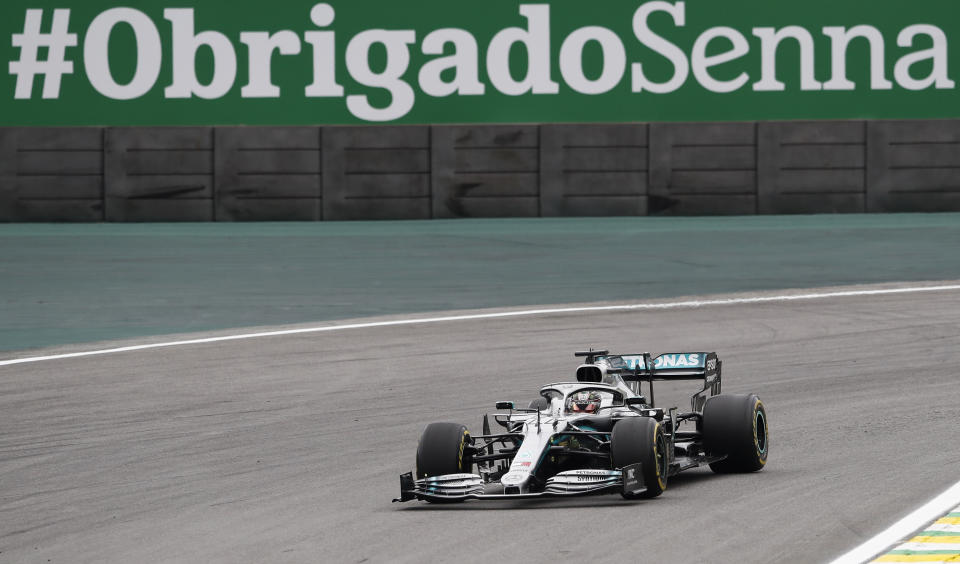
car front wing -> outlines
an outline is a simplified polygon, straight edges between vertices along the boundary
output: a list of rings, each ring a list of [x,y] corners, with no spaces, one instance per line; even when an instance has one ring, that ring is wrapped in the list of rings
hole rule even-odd
[[[481,476],[474,474],[453,474],[416,479],[411,472],[400,475],[401,495],[393,502],[403,502],[415,499],[429,501],[460,501],[469,499],[486,500],[496,500],[580,496],[607,493],[620,493],[628,495],[637,495],[647,490],[643,481],[640,462],[615,470],[572,470],[559,473],[548,479],[545,487],[542,491],[518,493],[486,493]]]

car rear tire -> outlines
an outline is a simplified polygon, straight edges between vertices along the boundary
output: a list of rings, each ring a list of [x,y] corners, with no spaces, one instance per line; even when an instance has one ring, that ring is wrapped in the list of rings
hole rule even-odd
[[[709,398],[704,405],[702,426],[705,450],[712,455],[727,455],[725,459],[710,464],[710,468],[716,473],[753,472],[762,469],[766,464],[769,448],[768,423],[764,406],[755,394],[720,395]]]
[[[647,490],[637,495],[622,494],[626,499],[641,498],[651,498],[659,496],[667,487],[668,460],[667,443],[663,428],[656,420],[647,417],[625,418],[615,424],[611,436],[611,454],[613,468],[622,468],[630,464],[641,463],[641,472]]]

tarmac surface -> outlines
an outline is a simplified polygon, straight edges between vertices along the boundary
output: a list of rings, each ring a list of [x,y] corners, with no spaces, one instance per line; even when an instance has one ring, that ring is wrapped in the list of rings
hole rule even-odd
[[[956,481],[960,457],[954,440],[960,400],[954,367],[960,362],[959,290],[937,292],[624,312],[548,314],[528,317],[443,322],[248,339],[6,366],[0,384],[0,484],[0,562],[451,562],[527,561],[821,562],[848,550]],[[765,401],[770,419],[771,451],[768,467],[756,474],[717,476],[704,469],[681,474],[658,499],[627,502],[617,496],[503,503],[471,502],[458,505],[394,504],[400,473],[412,469],[418,435],[427,421],[458,421],[478,430],[482,414],[498,400],[529,401],[543,383],[570,378],[576,363],[571,351],[588,346],[635,351],[717,350],[724,361],[724,392],[755,392]]]
[[[610,312],[574,312],[346,329],[196,344],[0,366],[0,562],[464,562],[521,561],[822,562],[844,553],[957,481],[960,456],[955,440],[960,401],[955,367],[960,365],[960,290]],[[454,223],[308,226],[0,226],[5,359],[246,332],[233,327],[347,324],[445,315],[449,310],[575,302],[671,302],[685,295],[781,295],[787,289],[879,282],[885,287],[925,285],[907,281],[960,280],[960,215],[722,218],[674,222],[588,223],[465,222],[454,235]],[[478,432],[482,415],[498,400],[530,401],[547,382],[573,378],[574,351],[592,346],[624,351],[716,350],[724,362],[724,392],[756,392],[768,408],[771,438],[770,462],[757,474],[718,476],[702,468],[681,474],[654,500],[624,502],[619,496],[443,506],[389,502],[398,495],[399,474],[412,469],[418,435],[429,421],[456,421]],[[82,344],[125,336],[130,340]]]

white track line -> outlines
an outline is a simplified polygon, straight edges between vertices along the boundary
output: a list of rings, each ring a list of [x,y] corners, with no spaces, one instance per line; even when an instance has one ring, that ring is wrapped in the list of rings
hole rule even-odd
[[[903,539],[911,536],[925,526],[949,512],[960,503],[960,481],[950,488],[864,543],[834,560],[829,564],[859,564],[867,561],[877,556],[891,548]]]
[[[763,303],[821,299],[960,290],[960,284],[948,285],[841,291],[705,300],[696,300],[654,303],[539,309],[398,320],[315,327],[244,334],[127,346],[107,349],[12,359],[0,361],[0,366],[119,353],[143,350],[279,336],[395,326],[542,315],[609,311],[660,310]]]

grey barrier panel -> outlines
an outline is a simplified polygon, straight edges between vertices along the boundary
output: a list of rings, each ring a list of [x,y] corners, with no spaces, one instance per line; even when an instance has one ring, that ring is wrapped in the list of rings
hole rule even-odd
[[[543,216],[641,216],[647,214],[648,158],[648,126],[643,124],[606,125],[541,125],[540,159],[541,163],[541,211]]]
[[[540,215],[539,127],[531,125],[509,125],[497,126],[471,125],[467,126],[437,126],[432,128],[433,218],[482,217],[536,217]]]
[[[712,215],[757,214],[756,157],[756,123],[694,123],[672,124],[650,124],[650,185],[648,191],[648,213],[652,215]]]
[[[221,221],[317,221],[322,219],[321,129],[317,127],[222,127],[215,131],[215,186],[216,220]]]
[[[412,126],[384,126],[380,127],[330,127],[323,130],[322,156],[323,184],[323,219],[328,220],[393,219],[430,219],[430,131],[428,127]]]
[[[213,201],[213,129],[208,127],[179,128],[109,128],[106,133],[105,170],[106,220],[119,222],[154,221],[211,221],[215,219]]]
[[[0,128],[0,222],[24,221],[16,208],[17,191],[16,186],[16,158],[19,128]]]
[[[98,128],[15,128],[8,130],[0,144],[3,184],[0,216],[6,221],[103,221],[103,131]]]
[[[806,213],[847,213],[864,212],[866,208],[866,124],[859,121],[819,122],[758,122],[757,164],[758,180],[759,214]]]
[[[156,128],[0,128],[0,221],[189,221],[399,219],[619,215],[665,215],[930,211],[960,211],[960,120],[743,123],[437,126]]]
[[[867,125],[869,138],[867,212],[889,212],[893,211],[914,212],[960,211],[960,120],[941,120],[937,121],[894,121],[872,122]]]

